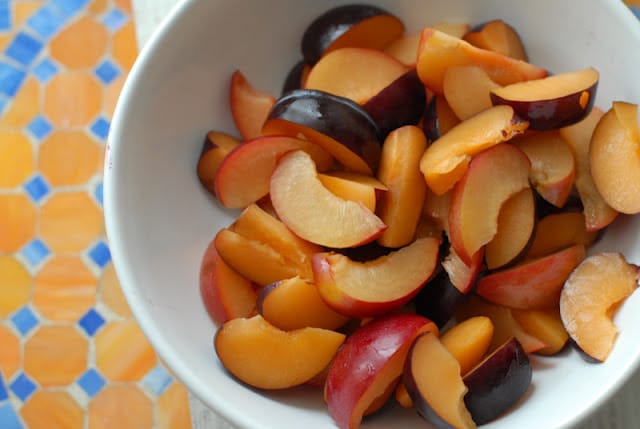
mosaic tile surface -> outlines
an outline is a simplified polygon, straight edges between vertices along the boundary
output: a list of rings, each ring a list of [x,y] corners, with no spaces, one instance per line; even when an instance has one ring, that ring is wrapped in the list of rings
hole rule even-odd
[[[187,392],[162,365],[135,322],[120,289],[112,264],[104,229],[102,206],[102,168],[105,144],[118,95],[137,54],[131,0],[0,0],[0,429],[151,428],[182,429],[191,427]]]

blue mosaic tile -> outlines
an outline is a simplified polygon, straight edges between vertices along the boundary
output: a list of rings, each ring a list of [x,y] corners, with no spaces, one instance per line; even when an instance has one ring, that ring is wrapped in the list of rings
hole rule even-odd
[[[8,394],[7,390],[2,374],[2,372],[0,372],[0,402],[5,400],[8,399]]]
[[[108,85],[116,79],[121,73],[118,67],[112,62],[108,60],[104,60],[95,70],[95,75],[99,78],[101,82]]]
[[[45,180],[39,174],[35,176],[24,185],[25,190],[34,202],[38,202],[49,194],[51,189]]]
[[[96,187],[94,193],[94,195],[96,199],[101,206],[103,205],[103,184],[101,181]]]
[[[37,386],[25,373],[20,373],[9,386],[12,392],[19,398],[24,402],[32,393],[36,390]]]
[[[81,11],[83,7],[89,3],[89,0],[50,0],[50,3],[55,6],[62,16],[68,19],[77,13]]]
[[[0,114],[2,114],[9,103],[9,99],[8,98],[1,95],[0,96]]]
[[[105,319],[95,309],[91,309],[78,321],[78,324],[89,336],[93,336],[105,323]]]
[[[161,395],[172,382],[174,378],[166,371],[162,365],[158,365],[146,375],[143,380],[143,384],[145,385],[152,391],[157,395]]]
[[[10,403],[7,403],[0,405],[0,428],[5,429],[23,429],[24,427],[21,422],[18,416],[13,408]]]
[[[99,372],[92,368],[84,373],[77,381],[77,383],[89,397],[93,397],[106,385],[105,379],[101,376]]]
[[[631,11],[636,15],[636,17],[640,19],[640,6],[630,6]]]
[[[45,243],[38,239],[34,239],[23,248],[21,253],[33,267],[38,265],[52,253]]]
[[[54,63],[49,59],[45,57],[33,70],[33,72],[36,77],[41,83],[45,83],[49,81],[59,70],[55,63]]]
[[[55,35],[62,27],[65,23],[66,19],[52,7],[47,3],[36,12],[27,20],[26,24],[40,36],[44,39],[48,39]]]
[[[25,306],[14,314],[11,318],[11,320],[16,328],[17,328],[22,335],[26,335],[30,331],[38,325],[39,321],[33,313],[29,308],[30,307]]]
[[[43,48],[43,43],[29,35],[23,32],[19,32],[14,38],[5,51],[5,55],[10,58],[26,67],[30,65],[35,59]]]
[[[10,30],[11,26],[11,14],[9,0],[0,0],[0,31]]]
[[[115,8],[108,13],[103,17],[102,22],[110,31],[114,32],[121,28],[127,21],[128,17],[122,12],[119,9]]]
[[[16,95],[26,76],[26,72],[18,69],[4,62],[0,62],[0,93],[13,97]]]
[[[90,127],[91,131],[100,139],[105,140],[108,136],[109,131],[110,127],[110,122],[103,117],[99,117]]]
[[[110,251],[107,245],[102,241],[101,241],[93,247],[89,252],[89,256],[93,262],[97,264],[102,269],[111,259]]]
[[[32,121],[27,127],[31,134],[39,140],[41,140],[49,134],[53,130],[53,126],[41,115],[40,115],[35,118]]]

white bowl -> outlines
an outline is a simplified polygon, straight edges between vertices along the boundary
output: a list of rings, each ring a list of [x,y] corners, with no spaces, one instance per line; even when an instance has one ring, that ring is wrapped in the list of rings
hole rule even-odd
[[[198,290],[198,269],[203,251],[218,229],[230,223],[236,212],[224,210],[201,187],[194,171],[203,139],[207,130],[216,129],[234,133],[227,97],[230,73],[238,67],[256,86],[279,94],[284,75],[300,56],[299,39],[310,19],[342,1],[282,0],[192,0],[181,3],[145,47],[124,88],[112,126],[105,170],[105,213],[113,260],[126,296],[141,326],[162,359],[196,396],[240,427],[273,429],[334,427],[318,391],[266,393],[250,389],[232,379],[223,369],[213,352],[212,339],[215,329],[205,311]],[[499,17],[514,25],[522,35],[532,62],[557,72],[593,66],[602,73],[595,104],[607,110],[615,98],[640,103],[640,28],[631,13],[617,0],[561,0],[516,1],[502,0],[371,0],[401,17],[410,31],[442,21],[478,23]],[[558,358],[534,358],[535,371],[532,387],[521,406],[485,427],[535,429],[571,426],[578,423],[607,399],[633,372],[640,361],[640,343],[637,332],[640,326],[640,296],[633,294],[615,318],[621,332],[610,358],[603,364],[588,364],[574,351]],[[639,219],[622,217],[607,233],[598,248],[622,251],[631,262],[640,263]],[[414,412],[392,407],[382,415],[366,420],[362,428],[396,428],[425,427]]]

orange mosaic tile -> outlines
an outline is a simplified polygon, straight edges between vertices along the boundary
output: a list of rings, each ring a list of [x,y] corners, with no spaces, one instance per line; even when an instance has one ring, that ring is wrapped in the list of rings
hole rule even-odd
[[[36,208],[26,195],[20,194],[8,194],[4,195],[0,194],[0,252],[16,252],[29,241],[35,237],[36,221]]]
[[[70,394],[64,391],[38,391],[25,404],[21,410],[21,414],[30,429],[50,429],[54,428],[63,429],[82,429],[84,422],[84,413],[81,407],[73,398]]]
[[[21,365],[21,354],[20,341],[18,337],[6,327],[0,325],[0,344],[3,344],[0,348],[0,371],[5,377],[12,378]]]
[[[66,325],[46,325],[39,328],[26,342],[24,348],[24,372],[44,387],[51,387],[66,386],[74,382],[87,368],[88,356],[88,342],[75,327]]]
[[[102,167],[110,123],[120,92],[138,53],[131,0],[0,0],[0,191],[0,429],[191,428],[188,393],[163,366],[136,323],[123,294],[112,264],[105,234],[102,207]]]
[[[128,23],[121,28],[114,36],[113,39],[112,54],[115,60],[121,67],[129,69],[131,68],[136,58],[137,54],[135,31],[133,23]]]
[[[32,281],[31,276],[21,262],[10,255],[1,255],[0,260],[0,317],[6,317],[28,303],[31,295]]]
[[[101,295],[101,300],[112,312],[121,317],[132,317],[132,313],[121,289],[113,264],[109,264],[104,270],[100,281]]]
[[[104,150],[99,144],[84,131],[71,131],[62,130],[53,132],[40,144],[38,163],[38,168],[51,186],[80,185],[85,183],[95,175],[101,172],[101,157]]]
[[[102,235],[104,227],[102,213],[98,206],[86,192],[60,192],[52,196],[42,207],[40,215],[40,238],[56,253],[83,252],[88,246]]]
[[[181,429],[190,426],[190,416],[189,409],[183,405],[188,402],[188,395],[186,389],[181,384],[173,383],[158,399],[157,429]]]
[[[32,302],[40,314],[52,321],[61,321],[74,322],[80,319],[95,303],[97,286],[95,277],[80,257],[56,255],[45,264],[36,275],[34,283],[34,290]]]
[[[67,67],[76,69],[95,66],[100,58],[105,54],[108,43],[108,34],[107,29],[92,17],[88,16],[83,16],[58,34],[51,42],[49,47],[52,58]]]
[[[134,381],[141,378],[157,365],[157,357],[140,329],[133,319],[125,321],[114,321],[107,324],[95,337],[96,365],[100,372],[109,379],[115,381]]]
[[[21,133],[12,131],[0,131],[0,186],[9,188],[16,187],[22,184],[35,170],[34,161],[33,150],[28,138]]]
[[[120,384],[107,387],[96,395],[89,407],[89,429],[145,429],[153,427],[153,414],[152,403],[139,388],[131,384]]]
[[[64,128],[75,127],[81,127],[90,123],[100,111],[102,106],[103,90],[96,78],[86,71],[71,71],[55,76],[45,87],[44,112],[47,118],[56,126]]]
[[[36,79],[29,79],[25,84],[20,92],[13,101],[9,109],[5,112],[0,119],[0,127],[12,127],[16,129],[21,129],[27,126],[40,111],[39,101],[40,93],[40,86]]]

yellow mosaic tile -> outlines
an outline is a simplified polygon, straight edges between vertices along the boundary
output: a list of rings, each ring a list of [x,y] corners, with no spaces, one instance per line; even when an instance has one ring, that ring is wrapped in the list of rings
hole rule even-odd
[[[40,314],[52,321],[61,321],[74,322],[78,320],[95,304],[97,287],[96,278],[79,256],[68,256],[56,255],[46,263],[36,275],[34,283],[34,291],[32,302]]]
[[[27,137],[21,133],[13,131],[0,131],[0,186],[10,188],[20,186],[34,171],[34,163],[33,150]]]
[[[18,337],[6,327],[0,325],[0,344],[3,344],[0,348],[0,371],[5,377],[10,378],[14,376],[21,364],[21,354],[20,341]]]
[[[56,126],[64,128],[85,126],[95,119],[102,106],[103,90],[98,81],[87,71],[71,71],[55,76],[45,87],[44,112],[47,118]]]
[[[110,258],[102,211],[102,166],[111,118],[128,73],[138,54],[130,0],[0,0],[0,197],[0,429],[191,428],[187,391],[163,366],[136,323],[124,297]]]
[[[86,192],[61,192],[52,196],[42,207],[40,215],[40,238],[56,253],[83,252],[88,246],[103,234],[104,224],[101,210]]]
[[[50,52],[53,59],[70,68],[82,68],[95,66],[100,58],[105,54],[108,43],[108,34],[107,29],[94,18],[90,16],[83,16],[64,30],[57,36],[52,41],[50,45]]]
[[[81,185],[85,183],[95,175],[100,173],[102,166],[100,162],[104,149],[84,131],[72,131],[60,130],[52,133],[44,140],[39,149],[38,168],[52,186]]]
[[[36,209],[34,205],[26,195],[22,194],[0,194],[0,252],[5,252],[9,253],[17,251],[35,237],[36,221]]]
[[[66,325],[46,325],[41,327],[25,342],[23,362],[25,373],[44,387],[55,387],[71,385],[86,369],[88,361],[88,342],[75,327]]]
[[[125,321],[114,321],[107,324],[95,337],[96,365],[102,374],[112,381],[134,381],[141,378],[157,365],[157,358],[153,350],[140,329],[133,319]]]
[[[106,388],[96,395],[89,407],[89,429],[145,429],[153,427],[153,413],[152,404],[146,395],[137,386],[130,384],[115,385]]]
[[[0,260],[0,317],[6,317],[28,303],[31,295],[32,280],[30,275],[22,263],[10,255],[1,255]]]
[[[81,407],[73,398],[70,394],[64,391],[38,391],[25,404],[21,410],[21,414],[30,429],[82,429],[84,424],[84,413]]]

